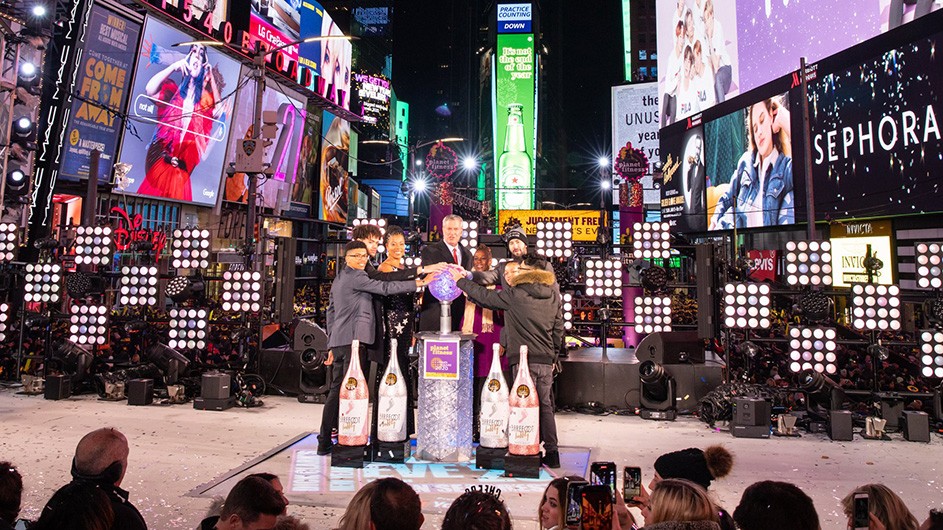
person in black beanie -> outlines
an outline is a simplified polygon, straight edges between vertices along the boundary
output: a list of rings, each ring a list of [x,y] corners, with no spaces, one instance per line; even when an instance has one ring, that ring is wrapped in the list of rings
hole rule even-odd
[[[528,253],[528,241],[527,236],[523,229],[520,225],[513,225],[507,229],[503,237],[508,249],[510,260],[523,259]],[[471,280],[482,286],[501,285],[501,289],[508,289],[509,286],[505,277],[505,268],[508,262],[504,261],[497,264],[497,266],[486,271],[473,271]],[[555,272],[549,262],[545,262],[544,269],[551,273]]]

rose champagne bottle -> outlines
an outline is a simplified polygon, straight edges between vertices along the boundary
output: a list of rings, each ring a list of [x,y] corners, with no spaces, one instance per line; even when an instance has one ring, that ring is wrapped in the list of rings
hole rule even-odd
[[[510,454],[525,456],[539,454],[539,402],[534,383],[529,372],[527,346],[523,345],[520,348],[520,358],[518,371],[511,389],[509,403],[508,450]]]
[[[407,430],[406,423],[408,408],[406,382],[398,363],[397,348],[397,339],[391,339],[391,347],[390,360],[382,377],[378,393],[378,408],[377,415],[378,421],[377,436],[380,441],[389,442],[400,442],[407,439]]]
[[[481,392],[479,414],[480,445],[489,448],[507,448],[508,442],[509,393],[507,383],[502,372],[499,353],[500,345],[494,343],[492,361],[489,373]]]
[[[340,389],[338,435],[338,444],[346,446],[359,446],[367,444],[369,431],[369,396],[366,380],[360,365],[359,346],[359,340],[354,340],[351,349],[351,360]]]

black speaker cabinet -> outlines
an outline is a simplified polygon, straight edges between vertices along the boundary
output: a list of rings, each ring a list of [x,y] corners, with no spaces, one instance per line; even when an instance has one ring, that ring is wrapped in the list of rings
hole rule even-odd
[[[904,400],[899,396],[890,396],[886,394],[880,394],[881,412],[881,417],[886,421],[885,432],[897,432],[900,428],[900,423],[904,410]]]
[[[60,374],[55,375],[49,375],[45,377],[45,383],[44,398],[50,400],[57,400],[66,399],[71,396],[71,387],[72,379],[70,375]]]
[[[853,428],[852,415],[851,411],[843,410],[833,410],[829,411],[828,426],[828,435],[831,440],[836,441],[853,441]]]
[[[298,318],[293,325],[294,340],[293,349],[297,351],[303,351],[306,349],[313,349],[326,352],[328,350],[327,343],[327,335],[325,331],[311,319],[302,319]]]
[[[903,415],[901,427],[904,437],[907,441],[930,443],[929,420],[929,415],[921,411],[904,411]]]
[[[649,334],[639,344],[635,351],[637,359],[641,362],[652,360],[660,364],[685,364],[689,363],[700,364],[705,362],[705,342],[699,338],[696,331],[674,331],[672,332],[657,332]]]
[[[149,405],[153,402],[154,380],[150,379],[133,379],[128,381],[127,388],[127,393],[128,405],[136,405],[140,406]]]
[[[201,397],[205,400],[225,400],[229,398],[231,391],[231,377],[229,374],[220,372],[207,373],[202,376],[201,393]]]
[[[734,401],[733,420],[730,427],[731,434],[736,437],[751,438],[769,438],[771,421],[771,402],[762,399],[752,398],[736,398]]]
[[[301,352],[284,349],[276,349],[270,350],[262,349],[260,356],[259,374],[265,382],[269,394],[278,394],[282,392],[289,395],[298,395],[301,378]]]

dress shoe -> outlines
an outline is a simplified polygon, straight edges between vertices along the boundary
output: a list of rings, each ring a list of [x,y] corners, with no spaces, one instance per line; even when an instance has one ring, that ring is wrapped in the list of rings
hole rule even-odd
[[[548,467],[554,469],[560,468],[560,460],[559,451],[555,450],[547,451],[545,455],[542,459],[542,463]]]
[[[332,453],[332,445],[327,446],[323,446],[319,444],[317,448],[317,454],[320,456],[328,455]]]

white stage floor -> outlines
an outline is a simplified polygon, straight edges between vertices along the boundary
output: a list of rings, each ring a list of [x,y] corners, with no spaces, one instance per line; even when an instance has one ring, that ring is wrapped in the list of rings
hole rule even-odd
[[[64,401],[48,401],[39,396],[23,396],[6,389],[0,391],[0,460],[11,460],[25,477],[24,517],[35,518],[53,492],[69,480],[69,468],[75,445],[86,432],[104,426],[114,426],[127,435],[131,445],[130,466],[123,484],[152,529],[196,528],[211,500],[191,495],[201,491],[211,494],[224,491],[227,481],[212,489],[207,486],[305,433],[318,430],[322,405],[301,404],[292,398],[266,397],[264,407],[213,412],[193,410],[192,405],[131,407],[122,402],[102,402],[95,396],[77,396]],[[832,442],[823,435],[806,435],[797,439],[736,439],[723,430],[713,430],[692,417],[668,424],[628,417],[557,414],[561,446],[591,448],[590,460],[611,460],[621,465],[641,465],[645,484],[650,480],[654,459],[664,452],[722,442],[735,454],[736,462],[731,476],[715,482],[713,488],[721,504],[732,511],[745,487],[758,480],[773,479],[796,483],[814,499],[824,530],[846,527],[838,501],[856,485],[881,481],[899,493],[922,522],[929,508],[943,505],[943,438],[933,433],[930,444],[906,442],[896,434],[891,442],[868,441],[856,436],[854,442]],[[334,528],[343,509],[337,508],[350,493],[339,492],[319,498],[317,492],[288,494],[297,501],[288,510],[316,528]],[[517,528],[533,528],[541,488],[537,487],[506,493]],[[284,475],[291,462],[291,451],[282,451],[251,470],[271,471]],[[429,506],[425,528],[437,528],[441,520],[441,506]],[[439,483],[430,471],[428,483]],[[470,473],[469,481],[477,481],[477,475]]]

